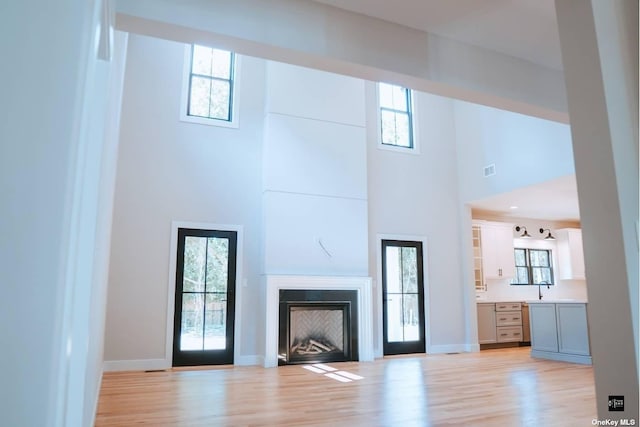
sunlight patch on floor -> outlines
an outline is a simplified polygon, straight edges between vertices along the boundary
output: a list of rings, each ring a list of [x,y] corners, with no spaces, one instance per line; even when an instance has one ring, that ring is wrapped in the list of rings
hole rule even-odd
[[[304,365],[303,368],[315,373],[324,374],[324,376],[328,377],[341,382],[350,382],[360,380],[364,377],[345,371],[339,371],[335,368],[324,364],[314,364],[312,365]]]

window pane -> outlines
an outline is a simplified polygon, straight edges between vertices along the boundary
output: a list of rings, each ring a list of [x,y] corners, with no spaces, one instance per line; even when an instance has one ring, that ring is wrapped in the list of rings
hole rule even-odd
[[[403,301],[404,319],[403,330],[404,334],[403,341],[419,341],[419,326],[420,322],[419,315],[418,297],[417,293],[412,295],[403,295]]]
[[[226,311],[227,307],[226,294],[206,294],[206,301],[205,325],[204,332],[204,349],[209,350],[226,349]]]
[[[230,120],[229,111],[230,87],[230,83],[227,81],[212,80],[211,85],[211,101],[209,117],[224,120]]]
[[[383,144],[393,145],[407,147],[411,147],[411,142],[409,130],[409,116],[405,113],[399,113],[383,110],[381,111],[382,141]]]
[[[183,291],[188,292],[200,292],[204,291],[205,268],[206,251],[206,238],[187,236],[185,240],[183,274]]]
[[[379,83],[379,90],[380,106],[383,107],[407,112],[407,89],[397,86],[384,83]]]
[[[213,49],[212,74],[215,77],[226,79],[228,80],[231,79],[231,52],[217,49]]]
[[[527,265],[526,261],[525,250],[523,249],[515,249],[514,253],[515,257],[515,265],[518,266],[525,266]]]
[[[544,250],[532,250],[530,251],[531,255],[531,265],[534,266],[542,266],[546,267],[550,266],[548,254],[548,251]]]
[[[387,293],[398,293],[402,292],[401,283],[401,279],[402,275],[401,266],[400,247],[387,246],[385,251],[386,263],[386,287]]]
[[[387,336],[388,342],[399,342],[403,341],[404,330],[403,319],[403,294],[387,294]]]
[[[226,292],[227,288],[228,268],[228,239],[224,238],[208,238],[207,253],[207,281],[206,292]]]
[[[549,268],[542,268],[544,267],[538,268],[534,267],[532,272],[533,276],[533,284],[551,284],[551,272]]]
[[[211,91],[211,79],[193,76],[191,80],[191,86],[189,110],[189,115],[204,117],[209,117],[209,99]]]
[[[417,249],[414,247],[401,247],[402,261],[403,293],[418,293],[417,276]]]
[[[213,49],[204,46],[194,45],[192,53],[192,73],[205,75],[210,77],[212,74],[212,57]]]
[[[203,350],[203,330],[204,298],[204,294],[183,294],[182,315],[180,350]]]
[[[528,269],[525,267],[516,267],[516,274],[515,283],[520,284],[528,284],[529,282],[528,273]]]

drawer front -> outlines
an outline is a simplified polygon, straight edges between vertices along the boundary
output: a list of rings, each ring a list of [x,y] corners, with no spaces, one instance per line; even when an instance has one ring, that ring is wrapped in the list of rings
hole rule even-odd
[[[496,311],[520,311],[521,309],[521,305],[520,301],[515,303],[496,303]]]
[[[522,311],[504,311],[502,312],[496,312],[496,326],[518,326],[522,325]]]
[[[522,341],[523,336],[522,331],[522,326],[515,327],[511,326],[512,327],[497,327],[497,342],[517,342]]]

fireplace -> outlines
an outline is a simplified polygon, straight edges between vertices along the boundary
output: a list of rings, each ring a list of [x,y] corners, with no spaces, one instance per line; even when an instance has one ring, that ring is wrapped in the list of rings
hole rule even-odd
[[[358,311],[357,290],[279,290],[279,332],[278,365],[302,363],[332,362],[358,360]]]
[[[264,367],[277,367],[284,359],[279,356],[285,354],[286,359],[287,347],[281,348],[280,341],[281,336],[290,341],[290,335],[285,332],[283,336],[280,332],[281,305],[280,291],[303,291],[307,294],[291,295],[284,298],[299,308],[293,311],[310,307],[309,311],[342,311],[344,316],[349,318],[349,325],[345,334],[343,324],[343,354],[345,347],[349,347],[350,356],[344,356],[345,360],[372,361],[374,357],[372,331],[373,327],[371,301],[371,281],[370,277],[352,276],[307,276],[285,275],[266,275],[266,305],[265,344]],[[349,316],[344,315],[344,306],[337,307],[344,303],[349,303]],[[348,297],[336,292],[349,291]],[[301,360],[292,363],[311,363]],[[332,291],[326,294],[320,295],[322,291]],[[330,293],[337,297],[329,297]],[[328,316],[338,316],[334,313]],[[312,318],[310,324],[316,321]],[[344,341],[347,334],[348,340]]]

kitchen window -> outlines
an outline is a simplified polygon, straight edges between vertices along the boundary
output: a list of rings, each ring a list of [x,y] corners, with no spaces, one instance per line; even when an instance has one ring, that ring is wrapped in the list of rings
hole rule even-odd
[[[552,257],[551,250],[532,249],[524,248],[514,248],[516,274],[510,285],[553,285],[553,270],[551,261]]]

